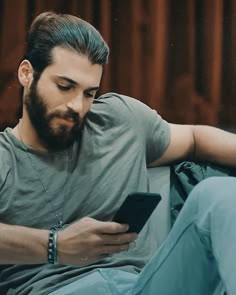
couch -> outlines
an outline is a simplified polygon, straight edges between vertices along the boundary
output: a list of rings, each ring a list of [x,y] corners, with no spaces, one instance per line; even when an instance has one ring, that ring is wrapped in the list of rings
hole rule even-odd
[[[171,228],[171,224],[170,203],[170,167],[168,166],[164,166],[162,167],[148,168],[148,172],[150,185],[150,192],[159,192],[162,198],[157,208],[153,213],[157,225],[157,229],[159,233],[157,243],[160,245],[163,240],[165,239],[169,232]]]

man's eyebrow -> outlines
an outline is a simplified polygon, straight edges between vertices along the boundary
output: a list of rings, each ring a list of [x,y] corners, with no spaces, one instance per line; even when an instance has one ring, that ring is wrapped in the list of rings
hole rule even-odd
[[[59,76],[61,75],[57,76],[59,78],[65,80],[70,83],[76,85],[77,85],[79,84],[75,81],[67,77],[63,76]]]
[[[58,78],[65,80],[70,83],[74,85],[79,85],[79,83],[78,83],[72,79],[69,78],[64,76],[58,76]],[[95,91],[99,90],[99,86],[94,86],[96,87],[90,87],[87,89],[85,90],[88,91]]]

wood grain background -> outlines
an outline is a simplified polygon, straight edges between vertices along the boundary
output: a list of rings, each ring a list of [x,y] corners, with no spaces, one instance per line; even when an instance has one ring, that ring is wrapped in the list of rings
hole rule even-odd
[[[172,122],[181,123],[189,123],[208,124],[230,129],[234,129],[236,125],[236,105],[234,100],[236,87],[236,1],[231,0],[85,0],[0,0],[0,130],[16,124],[19,96],[19,85],[17,79],[17,67],[23,55],[27,31],[31,20],[41,12],[50,10],[62,13],[69,13],[77,15],[92,23],[101,32],[111,49],[110,62],[106,69],[105,75],[102,85],[101,92],[114,91],[132,96],[144,102],[157,110],[163,117]]]

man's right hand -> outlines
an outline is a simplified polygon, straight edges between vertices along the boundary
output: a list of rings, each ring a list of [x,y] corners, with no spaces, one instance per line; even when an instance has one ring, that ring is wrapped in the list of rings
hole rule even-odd
[[[121,224],[114,222],[102,222],[89,217],[85,217],[58,232],[58,239],[57,243],[58,259],[58,264],[69,264],[82,266],[90,264],[100,260],[103,258],[113,254],[128,250],[130,245],[137,237],[137,233],[126,233],[128,229],[128,225]]]

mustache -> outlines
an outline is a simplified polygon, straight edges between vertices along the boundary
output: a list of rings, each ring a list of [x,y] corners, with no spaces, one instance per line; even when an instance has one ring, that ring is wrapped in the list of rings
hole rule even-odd
[[[78,113],[75,112],[71,110],[68,110],[68,111],[61,113],[63,112],[57,111],[49,115],[49,117],[50,119],[55,118],[55,117],[64,119],[68,120],[72,120],[75,124],[79,124],[81,123],[81,119]]]

